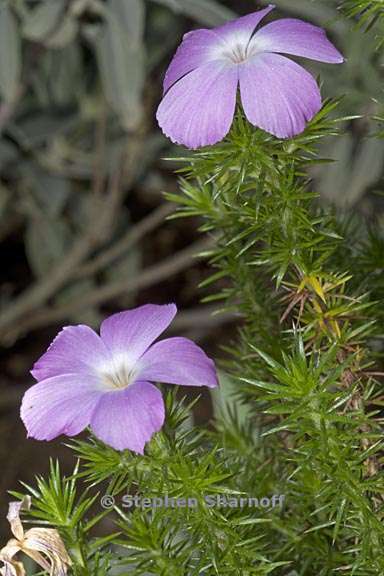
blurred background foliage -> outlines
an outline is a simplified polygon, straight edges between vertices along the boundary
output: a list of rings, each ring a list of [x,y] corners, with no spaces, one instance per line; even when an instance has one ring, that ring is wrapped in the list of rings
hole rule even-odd
[[[167,142],[154,122],[154,113],[161,96],[161,81],[168,63],[184,32],[191,28],[215,26],[235,16],[263,7],[268,1],[160,0],[0,0],[0,232],[1,276],[0,299],[1,386],[0,395],[0,458],[4,472],[0,480],[1,493],[46,467],[46,451],[57,454],[59,448],[26,441],[18,416],[19,399],[31,381],[28,372],[34,360],[42,353],[58,329],[65,323],[85,323],[96,326],[105,314],[148,301],[176,301],[182,310],[174,329],[202,341],[210,353],[219,354],[220,342],[228,341],[235,320],[230,315],[210,316],[212,308],[198,304],[205,291],[197,288],[209,273],[201,255],[211,241],[199,238],[193,221],[164,221],[174,208],[163,199],[163,191],[176,191],[175,165],[161,159],[183,153]],[[323,96],[342,97],[338,113],[359,116],[345,125],[343,135],[329,141],[320,153],[335,162],[318,165],[313,174],[313,186],[342,213],[359,221],[358,234],[365,234],[370,220],[382,219],[384,146],[374,135],[382,128],[383,53],[379,49],[383,24],[380,19],[367,18],[366,5],[354,10],[358,3],[329,0],[277,0],[276,16],[301,17],[324,27],[348,60],[339,67],[306,62],[306,66],[321,77]]]

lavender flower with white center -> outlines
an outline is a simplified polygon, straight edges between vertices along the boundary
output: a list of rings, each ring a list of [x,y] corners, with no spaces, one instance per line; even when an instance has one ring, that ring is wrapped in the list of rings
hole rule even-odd
[[[193,149],[217,143],[225,137],[229,131],[233,120],[236,104],[238,85],[244,112],[250,123],[280,138],[288,138],[300,133],[321,108],[321,95],[315,79],[304,68],[279,53],[305,57],[322,62],[335,64],[343,62],[343,57],[327,38],[322,29],[297,19],[283,19],[272,22],[257,30],[259,23],[275,7],[271,5],[264,9],[232,21],[212,30],[200,29],[186,34],[167,71],[164,81],[164,95],[157,112],[157,120],[164,133],[173,141]]]
[[[87,326],[83,325],[65,327],[53,341],[47,351],[34,366],[32,374],[38,382],[25,393],[21,408],[21,417],[28,431],[28,436],[40,440],[50,440],[60,435],[75,436],[88,426],[99,439],[118,450],[128,449],[143,454],[145,444],[163,425],[165,413],[161,392],[150,382],[160,382],[188,386],[217,386],[217,378],[214,364],[198,346],[188,339],[180,337],[174,337],[153,343],[169,325],[178,311],[175,305],[147,305],[113,315],[101,323],[100,336]]]

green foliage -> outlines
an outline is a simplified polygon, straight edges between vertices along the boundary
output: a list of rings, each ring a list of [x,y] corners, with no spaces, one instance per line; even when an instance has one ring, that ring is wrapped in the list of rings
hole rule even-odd
[[[264,473],[256,478],[251,471],[254,465],[243,468],[247,458],[233,451],[233,460],[227,461],[224,452],[202,431],[187,425],[191,407],[177,399],[174,390],[166,395],[167,418],[165,427],[151,442],[144,457],[125,452],[116,452],[94,439],[73,442],[72,447],[81,459],[71,478],[61,477],[58,465],[52,463],[48,481],[38,477],[36,487],[26,487],[33,500],[33,507],[28,517],[31,522],[57,526],[74,562],[73,573],[80,576],[99,574],[149,574],[203,575],[231,574],[241,576],[245,574],[267,575],[286,562],[279,560],[269,560],[266,556],[268,542],[260,531],[263,526],[271,523],[271,532],[278,536],[280,508],[274,510],[258,509],[256,517],[248,507],[208,507],[204,498],[259,497],[269,494],[271,474]],[[188,499],[191,505],[173,505],[142,508],[129,506],[124,499],[127,495],[151,498]],[[102,482],[104,491],[91,494],[95,485]],[[113,502],[107,506],[104,499],[113,496]],[[252,442],[252,451],[258,451],[257,445]],[[12,493],[17,497],[22,497],[21,493]],[[107,508],[100,513],[100,506]]]
[[[379,461],[383,445],[380,412],[380,386],[376,378],[383,356],[383,345],[370,346],[381,334],[381,327],[371,320],[382,317],[381,307],[374,299],[382,297],[382,274],[381,241],[374,224],[368,234],[356,235],[330,210],[324,210],[309,187],[307,172],[318,160],[313,154],[313,144],[334,130],[336,124],[326,119],[332,104],[327,104],[322,113],[302,135],[288,142],[280,141],[250,128],[239,113],[228,140],[214,148],[201,151],[185,161],[181,183],[183,194],[168,197],[181,205],[179,216],[198,215],[203,219],[202,230],[216,235],[216,244],[210,255],[212,266],[219,270],[211,279],[213,283],[224,278],[232,280],[214,298],[224,299],[224,305],[239,310],[245,321],[239,345],[233,347],[239,401],[248,404],[261,434],[260,442],[273,449],[272,462],[278,461],[287,492],[287,514],[284,518],[283,558],[292,562],[298,574],[329,574],[336,570],[347,570],[352,574],[380,574],[384,569],[382,520],[383,508],[381,496],[384,487]],[[342,231],[349,232],[347,243],[342,240]],[[232,441],[237,436],[229,431],[226,436]],[[357,275],[351,277],[349,265]]]
[[[345,0],[342,5],[343,8],[348,16],[354,18],[356,17],[360,25],[364,26],[368,30],[377,24],[382,27],[383,22],[382,21],[384,14],[384,8],[382,0]],[[383,39],[379,42],[382,43]]]
[[[74,560],[74,574],[138,574],[205,576],[260,574],[327,576],[341,570],[357,576],[380,574],[384,571],[383,478],[380,468],[383,443],[379,368],[383,360],[382,333],[375,320],[382,312],[376,300],[382,293],[382,242],[373,225],[364,236],[352,233],[357,225],[322,207],[311,189],[307,171],[320,162],[314,151],[318,141],[334,133],[341,120],[328,119],[336,104],[330,101],[303,134],[290,141],[280,141],[250,127],[239,111],[229,137],[222,143],[182,159],[181,194],[169,196],[180,205],[179,216],[200,215],[203,232],[215,235],[216,243],[209,256],[216,271],[208,283],[210,295],[241,314],[244,319],[238,341],[228,348],[232,358],[227,364],[233,384],[228,406],[221,405],[211,431],[192,427],[189,418],[192,406],[177,398],[175,389],[166,394],[166,424],[147,446],[145,456],[112,450],[93,438],[72,442],[71,447],[81,461],[70,479],[60,479],[59,468],[52,466],[49,480],[38,479],[36,488],[29,488],[35,502],[31,519],[57,525]],[[207,506],[207,498],[269,498],[269,508],[242,506]],[[182,499],[182,505],[146,505],[142,498],[156,499]],[[284,495],[284,506],[273,507],[272,496]],[[225,280],[225,288],[212,294],[214,284]],[[83,482],[87,487],[80,497],[75,496]]]
[[[51,526],[58,529],[64,541],[73,561],[73,576],[85,576],[96,574],[107,574],[109,554],[106,548],[116,536],[116,532],[105,536],[90,538],[90,532],[106,517],[107,511],[93,513],[92,518],[86,519],[98,498],[98,493],[90,496],[87,488],[82,487],[82,492],[80,496],[76,481],[79,469],[77,465],[73,474],[69,479],[61,474],[59,464],[51,461],[49,476],[47,480],[41,477],[37,477],[35,487],[25,485],[27,492],[31,497],[33,505],[28,514],[29,520],[35,525]],[[18,492],[11,492],[17,498],[23,498],[22,494]]]

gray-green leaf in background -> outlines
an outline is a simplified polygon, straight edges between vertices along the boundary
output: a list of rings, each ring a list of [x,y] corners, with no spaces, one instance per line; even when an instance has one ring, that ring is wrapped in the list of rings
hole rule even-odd
[[[309,20],[320,25],[326,26],[328,22],[332,24],[333,27],[337,28],[341,31],[346,29],[346,25],[343,19],[337,19],[338,11],[337,1],[331,0],[329,3],[327,0],[320,2],[321,1],[305,0],[275,0],[277,1],[272,3],[276,5],[276,10],[286,11],[299,18]],[[259,0],[260,6],[261,7],[271,4],[270,0]],[[281,13],[277,15],[281,18]]]
[[[35,8],[31,9],[25,17],[23,23],[22,31],[25,38],[32,41],[43,42],[48,39],[50,35],[54,33],[59,22],[60,16],[64,13],[66,4],[64,0],[45,0]]]
[[[21,73],[21,42],[17,22],[15,17],[7,2],[2,2],[0,5],[0,95],[5,101],[10,102],[16,97],[19,86]]]
[[[30,184],[32,193],[35,200],[38,204],[43,214],[48,218],[55,219],[60,217],[72,193],[71,181],[63,177],[57,176],[31,166],[30,173]]]
[[[331,156],[335,161],[322,171],[318,184],[318,189],[323,197],[344,208],[350,207],[360,200],[371,186],[380,179],[384,160],[384,148],[379,139],[369,138],[360,141],[357,147],[353,137],[348,133],[336,139],[331,148]]]
[[[143,39],[145,15],[144,0],[132,0],[125,2],[118,0],[109,0],[106,6],[105,17],[105,23],[100,38],[96,38],[96,49],[102,84],[106,98],[112,108],[120,117],[123,126],[129,130],[137,128],[140,122],[142,114],[142,92],[145,76],[144,64],[145,54]]]
[[[83,279],[75,281],[63,288],[53,302],[56,306],[67,305],[88,293],[94,289],[96,285],[93,279],[89,278],[90,279]],[[69,319],[77,323],[87,324],[88,325],[95,328],[99,326],[103,318],[97,307],[88,307],[81,310],[77,310],[74,314],[69,316]]]
[[[231,377],[225,372],[220,370],[218,374],[220,384],[219,388],[211,389],[210,392],[212,400],[214,414],[217,419],[225,419],[229,416],[231,409],[236,411],[239,423],[243,424],[249,420],[250,414],[249,406],[247,406],[243,403],[240,402],[238,397],[236,394],[238,387]]]
[[[48,274],[54,265],[56,265],[63,258],[67,251],[71,241],[71,233],[67,225],[64,220],[42,216],[41,218],[31,218],[27,226],[25,234],[25,244],[28,261],[34,273],[38,277],[42,277]]]
[[[236,17],[236,13],[230,9],[221,5],[220,3],[215,0],[152,0],[160,4],[166,6],[175,12],[180,12],[208,26],[216,26]]]
[[[50,48],[55,48],[60,49],[69,46],[75,39],[77,35],[79,27],[78,21],[73,15],[68,13],[64,17],[61,21],[57,29],[47,38],[46,45]]]
[[[47,50],[41,59],[41,65],[39,73],[34,76],[35,87],[37,82],[40,82],[39,93],[46,96],[45,100],[48,104],[53,103],[60,106],[68,106],[80,98],[84,91],[84,82],[81,49],[78,42],[73,41],[61,49]]]
[[[16,160],[18,156],[17,150],[13,144],[6,141],[0,140],[0,172],[6,167],[8,163]]]
[[[8,189],[3,185],[2,185],[0,181],[0,219],[2,218],[6,211],[7,205],[9,202],[11,194],[10,193]]]

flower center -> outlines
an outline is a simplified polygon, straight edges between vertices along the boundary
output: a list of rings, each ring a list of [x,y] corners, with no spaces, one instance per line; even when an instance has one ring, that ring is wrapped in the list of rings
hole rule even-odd
[[[224,59],[228,60],[233,64],[238,65],[243,63],[256,54],[264,51],[264,47],[259,42],[256,37],[250,37],[241,35],[237,35],[227,40],[229,41],[218,44],[212,52],[212,59]]]
[[[248,54],[247,53],[247,47],[242,44],[238,44],[233,47],[229,56],[233,63],[239,64],[243,62],[247,59]]]
[[[125,388],[132,384],[136,380],[137,371],[123,364],[117,369],[111,372],[102,374],[103,384],[110,390],[120,390]]]

